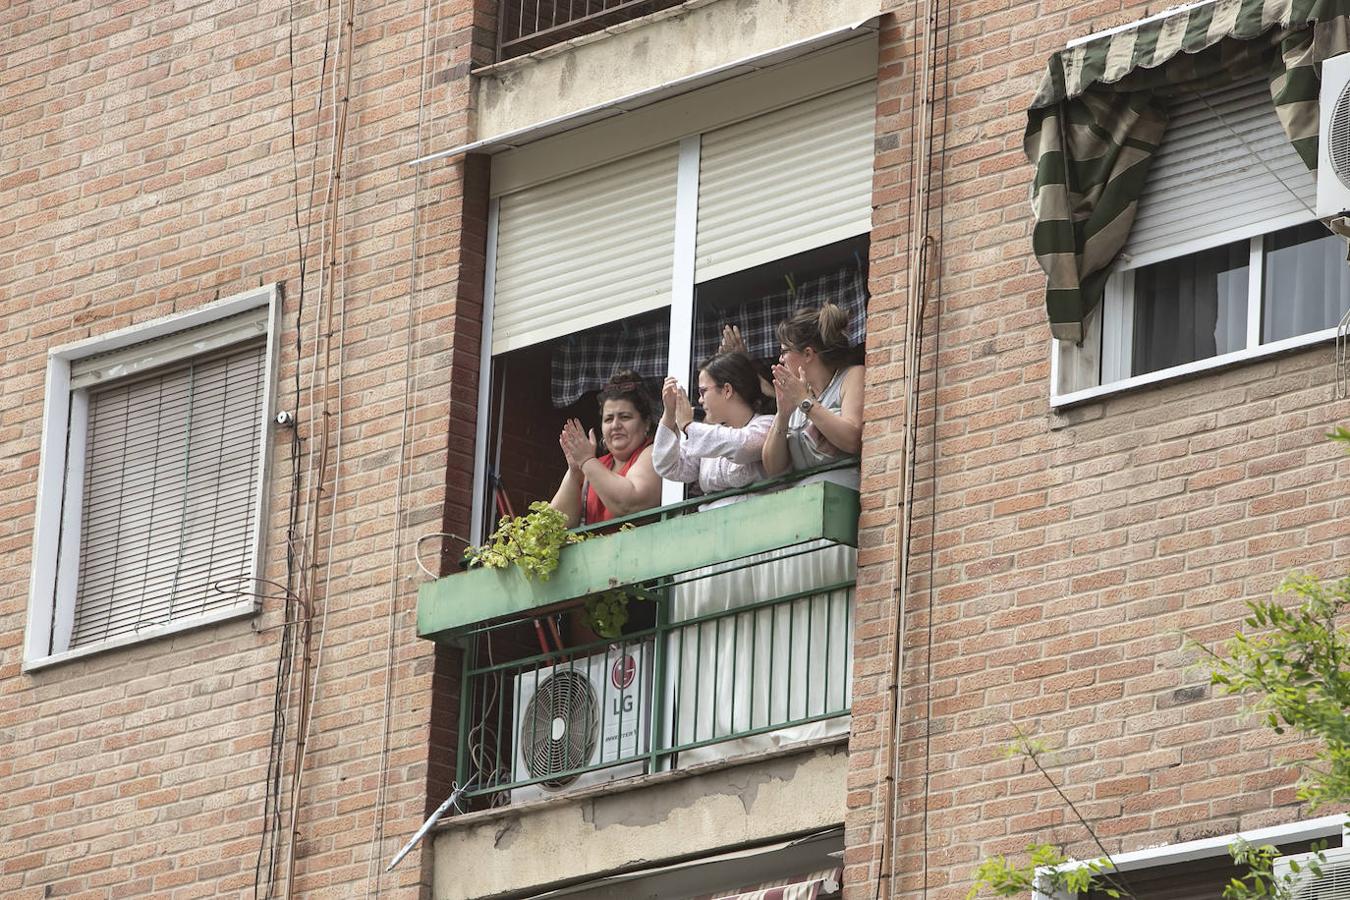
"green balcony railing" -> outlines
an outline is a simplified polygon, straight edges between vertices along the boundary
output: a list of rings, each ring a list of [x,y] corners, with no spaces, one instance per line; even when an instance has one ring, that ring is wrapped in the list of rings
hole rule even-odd
[[[846,731],[851,699],[853,600],[858,494],[835,483],[815,481],[749,497],[740,502],[688,515],[716,495],[631,516],[648,524],[565,548],[558,571],[546,582],[529,582],[517,573],[473,570],[427,584],[419,597],[419,634],[463,646],[457,782],[472,796],[491,794],[494,802],[525,800],[622,777],[646,774]],[[568,645],[543,643],[550,650],[521,658],[539,620],[578,610],[583,596],[614,588],[626,591],[632,619],[652,623],[617,640]],[[729,494],[785,487],[780,479]]]
[[[851,698],[853,581],[845,580],[672,622],[667,615],[681,590],[698,589],[697,579],[670,588],[652,600],[659,607],[658,625],[612,642],[600,642],[505,662],[494,662],[489,636],[467,651],[462,683],[458,783],[475,785],[469,796],[505,793],[517,802],[616,778],[630,777],[845,731]],[[749,575],[753,569],[797,564],[789,557],[716,573],[710,580]]]

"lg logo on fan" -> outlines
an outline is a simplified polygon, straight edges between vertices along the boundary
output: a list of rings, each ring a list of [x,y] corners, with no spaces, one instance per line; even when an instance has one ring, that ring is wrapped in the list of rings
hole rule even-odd
[[[613,663],[611,670],[611,681],[614,687],[620,690],[624,690],[631,686],[636,676],[637,670],[637,663],[633,656],[625,654]]]

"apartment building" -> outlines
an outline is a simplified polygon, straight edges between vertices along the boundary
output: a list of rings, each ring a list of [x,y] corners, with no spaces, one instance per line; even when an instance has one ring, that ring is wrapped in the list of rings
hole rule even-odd
[[[1300,745],[1269,734],[1232,698],[1213,696],[1185,640],[1220,641],[1294,568],[1337,577],[1350,544],[1345,463],[1322,435],[1348,417],[1335,336],[1350,299],[1344,242],[1317,223],[1321,63],[1346,47],[1345,17],[1308,2],[1200,1],[1167,12],[1140,2],[808,0],[502,0],[305,4],[130,3],[17,4],[5,11],[0,93],[0,298],[5,316],[4,511],[0,733],[0,888],[7,896],[964,897],[980,859],[1049,840],[1080,859],[1100,854],[1059,793],[1073,801],[1141,898],[1217,896],[1238,833],[1299,851],[1318,838],[1340,843],[1341,819],[1303,810],[1294,791]],[[666,482],[663,512],[568,548],[549,581],[459,566],[465,544],[482,542],[499,514],[550,497],[565,467],[553,437],[568,416],[595,424],[595,393],[618,368],[687,382],[734,322],[757,357],[777,355],[776,321],[827,299],[846,308],[867,369],[860,482],[790,481],[712,510]],[[580,624],[587,596],[623,590],[632,620],[621,638],[601,639]],[[810,583],[763,576],[818,545],[852,563]],[[1049,745],[1046,776],[1002,751],[1021,731]],[[680,602],[702,584],[737,598],[691,617]],[[450,798],[440,820],[388,870],[428,816]]]

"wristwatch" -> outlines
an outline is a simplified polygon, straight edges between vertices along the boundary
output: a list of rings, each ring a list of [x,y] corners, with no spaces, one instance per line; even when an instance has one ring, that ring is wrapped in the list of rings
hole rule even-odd
[[[809,415],[809,413],[815,404],[815,400],[809,397],[805,398],[799,403],[798,408],[804,415]]]

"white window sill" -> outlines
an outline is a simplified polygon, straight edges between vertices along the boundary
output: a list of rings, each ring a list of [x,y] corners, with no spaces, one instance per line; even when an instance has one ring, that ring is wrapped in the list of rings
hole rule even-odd
[[[1338,334],[1335,327],[1226,354],[1125,379],[1107,384],[1058,395],[1052,392],[1050,402],[1051,409],[1058,411],[1088,402],[1121,394],[1146,387],[1182,380],[1191,376],[1228,368],[1333,341]]]
[[[25,660],[22,665],[22,673],[30,673],[109,651],[204,627],[222,622],[253,616],[259,611],[259,604],[252,599],[233,607],[216,611],[207,615],[177,621],[161,626],[145,629],[132,634],[42,657]]]

